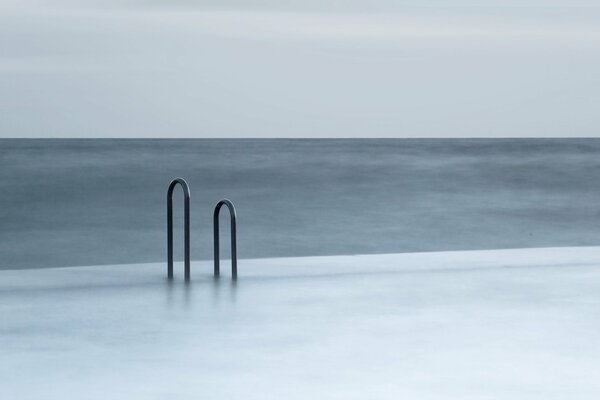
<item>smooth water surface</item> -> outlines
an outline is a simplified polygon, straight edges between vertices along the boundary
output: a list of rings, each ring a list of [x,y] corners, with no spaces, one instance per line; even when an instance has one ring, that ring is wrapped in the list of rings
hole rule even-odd
[[[62,398],[95,399],[330,399],[597,399],[600,394],[600,342],[596,339],[600,326],[600,248],[573,248],[308,258],[240,260],[240,280],[234,286],[226,277],[216,284],[212,279],[210,262],[193,263],[193,283],[184,285],[179,264],[173,284],[166,282],[164,264],[0,271],[0,399],[40,400]]]
[[[0,140],[0,269],[152,262],[166,260],[165,207],[167,185],[174,176],[187,178],[192,190],[192,259],[212,259],[212,206],[223,197],[233,200],[238,210],[238,251],[241,258],[404,252],[551,246],[596,245],[600,239],[600,139],[518,140],[457,140],[4,140]],[[182,249],[177,245],[176,256],[182,257]],[[183,212],[179,207],[174,214],[179,218]],[[225,255],[229,241],[223,240]],[[229,226],[223,221],[224,236]],[[175,235],[181,233],[179,220]]]

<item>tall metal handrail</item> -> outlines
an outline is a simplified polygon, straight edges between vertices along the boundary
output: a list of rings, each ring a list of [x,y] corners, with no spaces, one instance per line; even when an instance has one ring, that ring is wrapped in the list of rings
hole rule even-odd
[[[174,187],[179,184],[182,188],[184,195],[184,268],[185,280],[190,281],[190,191],[187,182],[182,178],[176,178],[169,184],[167,195],[167,237],[168,259],[168,267],[167,274],[169,279],[173,279],[173,210],[172,199]]]
[[[236,236],[236,221],[237,217],[235,208],[232,202],[227,199],[223,199],[216,204],[213,215],[214,252],[214,277],[220,277],[220,271],[219,226],[219,213],[223,205],[226,205],[230,212],[231,230],[231,248],[232,270],[232,279],[237,280],[237,259]]]

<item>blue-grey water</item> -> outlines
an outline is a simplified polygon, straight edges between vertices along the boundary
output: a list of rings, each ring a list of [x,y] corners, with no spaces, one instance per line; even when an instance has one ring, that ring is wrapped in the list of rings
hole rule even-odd
[[[600,245],[600,139],[513,139],[387,140],[0,140],[0,269],[165,261],[166,187],[173,177],[182,176],[190,183],[192,194],[192,259],[212,259],[212,206],[223,196],[233,200],[238,210],[238,251],[241,258],[552,246]],[[176,194],[176,255],[181,259],[181,193]],[[227,235],[226,211],[222,225]]]

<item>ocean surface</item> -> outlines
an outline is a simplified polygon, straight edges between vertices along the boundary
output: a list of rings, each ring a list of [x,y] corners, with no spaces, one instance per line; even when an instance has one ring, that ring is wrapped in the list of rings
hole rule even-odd
[[[171,179],[180,175],[191,185],[192,260],[212,259],[212,208],[220,198],[230,198],[238,211],[238,254],[240,258],[275,257],[558,246],[600,245],[600,139],[530,139],[266,140],[15,140],[0,140],[0,269],[12,269],[166,261],[166,189]],[[182,259],[181,192],[176,190],[176,258]],[[225,208],[221,216],[223,254],[227,256],[229,244]]]

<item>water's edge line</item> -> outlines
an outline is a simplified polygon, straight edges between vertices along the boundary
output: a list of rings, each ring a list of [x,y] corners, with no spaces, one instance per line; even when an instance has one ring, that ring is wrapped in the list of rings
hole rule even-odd
[[[570,246],[568,247],[541,247],[500,249],[436,251],[395,253],[353,254],[315,256],[283,257],[247,258],[238,260],[241,264],[246,263],[254,264],[265,263],[271,265],[278,263],[289,264],[297,266],[319,262],[336,261],[356,262],[365,261],[384,261],[390,263],[426,261],[438,264],[446,264],[444,257],[450,257],[455,262],[461,260],[472,262],[478,262],[478,256],[483,258],[483,264],[490,264],[490,257],[494,256],[501,257],[527,256],[530,260],[521,263],[512,261],[503,263],[498,261],[493,262],[495,267],[511,268],[521,266],[540,266],[575,265],[591,265],[600,263],[600,246]],[[31,268],[8,268],[0,270],[0,273],[19,271],[23,272],[32,271],[40,271],[82,269],[112,268],[140,266],[153,266],[166,265],[166,260],[157,262],[149,262],[118,264],[105,264],[78,266]],[[531,262],[535,256],[543,258],[550,257],[556,262],[550,264],[542,262]],[[193,265],[212,265],[213,260],[192,260]],[[226,269],[231,259],[223,259],[222,263]],[[473,266],[466,266],[459,269],[473,269]],[[564,263],[558,263],[560,258],[566,259]],[[439,265],[436,269],[443,269],[444,265]],[[175,261],[176,265],[184,261]],[[482,265],[478,268],[485,268],[487,265]]]

